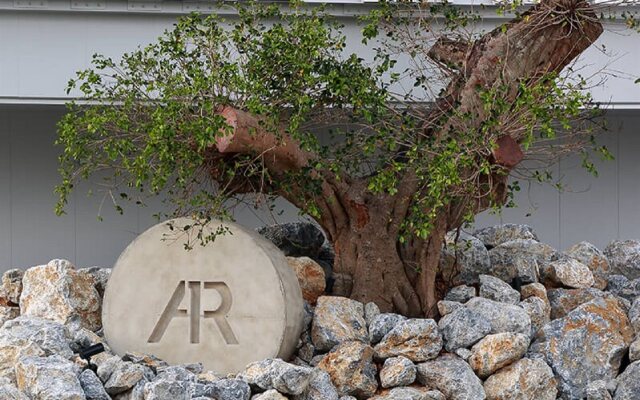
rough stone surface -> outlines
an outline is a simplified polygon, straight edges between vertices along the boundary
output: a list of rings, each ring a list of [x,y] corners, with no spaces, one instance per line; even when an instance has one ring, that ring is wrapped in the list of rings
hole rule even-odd
[[[436,357],[442,348],[443,344],[442,337],[434,320],[430,319],[410,319],[399,323],[390,331],[384,337],[374,348],[376,357],[382,359],[399,356],[403,356],[415,362],[420,362],[432,359]]]
[[[627,366],[624,372],[619,375],[616,379],[617,386],[615,391],[614,400],[636,400],[640,398],[640,361],[636,361]]]
[[[557,392],[556,385],[552,369],[541,359],[532,359],[524,358],[500,370],[496,373],[490,376],[484,383],[484,389],[487,396],[487,400],[552,400],[556,399]]]
[[[472,298],[476,296],[476,291],[475,287],[464,285],[460,285],[452,288],[448,291],[444,298],[444,300],[457,302],[464,303]]]
[[[406,320],[407,318],[401,315],[392,313],[383,313],[377,315],[372,321],[369,325],[369,340],[371,344],[376,344],[390,331],[399,323]]]
[[[262,227],[257,229],[258,233],[265,237],[278,247],[286,256],[297,257],[301,257],[306,256],[314,259],[318,257],[325,242],[325,238],[321,230],[315,224],[308,222],[292,222],[281,224]]]
[[[595,284],[593,274],[587,266],[579,261],[572,258],[568,258],[563,260],[559,260],[552,262],[548,265],[548,269],[549,273],[546,277],[554,283],[563,286],[571,288],[589,288]]]
[[[79,376],[79,381],[87,399],[88,400],[111,400],[111,397],[107,393],[104,388],[102,383],[93,371],[89,370],[84,370]]]
[[[15,368],[16,372],[16,379],[18,388],[32,398],[40,400],[85,400],[86,397],[78,379],[79,369],[74,363],[56,355],[45,357],[30,356],[21,358],[16,364]]]
[[[478,282],[478,278],[480,274],[488,274],[491,270],[491,266],[487,250],[480,240],[463,232],[461,232],[456,243],[456,232],[449,232],[445,238],[445,246],[441,255],[440,270],[445,280],[453,282],[455,284],[473,284]]]
[[[302,296],[304,300],[313,305],[324,292],[326,287],[326,283],[324,271],[320,265],[309,257],[287,257],[288,264],[296,274],[302,292]]]
[[[172,364],[184,364],[200,362],[209,370],[214,370],[224,374],[238,372],[251,362],[269,358],[288,358],[293,355],[302,331],[304,319],[302,294],[295,274],[288,265],[285,257],[275,246],[254,232],[230,222],[210,221],[202,235],[214,234],[218,229],[228,230],[206,246],[195,246],[187,252],[184,247],[189,235],[176,234],[174,230],[194,225],[194,220],[181,218],[155,225],[138,236],[123,252],[116,263],[106,288],[103,306],[104,335],[112,350],[122,356],[128,352],[150,353]],[[233,357],[228,355],[232,347]]]
[[[284,394],[296,395],[300,395],[307,389],[312,373],[312,369],[293,365],[278,359],[268,359],[252,363],[241,373],[237,377],[247,382],[251,386],[263,390],[267,390],[274,389]]]
[[[306,389],[302,395],[291,397],[295,400],[338,400],[339,395],[337,390],[333,384],[329,375],[326,371],[318,369],[313,369],[309,383]]]
[[[489,274],[510,283],[516,276],[524,283],[538,282],[539,269],[557,257],[558,255],[557,251],[550,246],[546,244],[538,242],[532,239],[518,239],[505,242],[493,248],[489,252],[492,267]]]
[[[356,301],[346,298],[340,297],[324,296],[319,298],[315,312],[315,318],[313,322],[311,333],[313,343],[317,350],[322,352],[331,350],[333,347],[342,342],[351,340],[368,341],[368,336],[364,314],[364,308],[362,304]]]
[[[400,356],[396,357],[388,358],[380,371],[380,380],[382,388],[389,388],[401,386],[408,386],[414,382],[416,378],[416,368],[412,361],[404,357]]]
[[[610,266],[607,258],[602,251],[601,251],[591,243],[583,241],[574,245],[566,251],[567,255],[579,261],[588,267],[594,275],[594,283],[593,287],[603,290],[607,284],[607,277],[610,272]]]
[[[518,304],[520,300],[520,293],[502,280],[489,275],[480,275],[480,287],[479,296],[496,301],[511,304]]]
[[[537,241],[538,237],[530,226],[521,224],[513,224],[509,223],[478,229],[472,234],[479,239],[488,248],[492,248],[507,242],[518,239],[528,239]]]
[[[35,316],[48,319],[65,324],[77,318],[85,328],[95,331],[101,328],[101,299],[94,285],[94,280],[86,275],[79,273],[69,261],[56,259],[51,261],[46,265],[34,267],[25,271],[22,281],[23,288],[20,300],[21,315]]]
[[[510,333],[506,332],[487,336],[473,346],[471,350],[472,354],[468,361],[469,365],[479,377],[485,379],[499,369],[516,361],[523,357],[529,346],[529,335]]]
[[[376,372],[376,368],[372,360],[374,351],[371,347],[363,343],[356,341],[351,341],[340,344],[320,361],[317,367],[327,372],[340,395],[352,395],[359,399],[366,399],[374,395],[377,388]]]
[[[0,289],[0,301],[6,302],[6,305],[10,305],[15,306],[19,304],[20,298],[22,291],[22,280],[24,273],[21,269],[10,269],[3,274]]]
[[[440,319],[438,325],[445,341],[445,347],[447,351],[454,351],[459,348],[465,348],[474,344],[491,332],[491,324],[489,320],[481,315],[473,311],[463,307],[456,310]]]
[[[424,385],[436,389],[444,394],[448,400],[484,400],[486,396],[480,380],[473,372],[469,365],[461,359],[448,353],[433,360],[422,363],[417,366],[417,381]]]
[[[631,280],[640,278],[640,241],[634,240],[614,240],[604,249],[604,253],[609,261],[611,274],[620,274]]]
[[[609,298],[598,298],[580,306],[563,318],[552,321],[541,329],[536,340],[529,352],[541,354],[553,369],[559,381],[559,390],[566,399],[582,399],[585,395],[585,390],[588,383],[597,380],[609,380],[615,378],[618,372],[625,352],[632,340],[633,332],[625,312],[617,300]]]
[[[465,306],[470,310],[475,312],[482,318],[487,320],[491,327],[490,333],[494,334],[504,332],[523,333],[521,334],[529,335],[531,331],[531,319],[525,310],[519,306],[497,302],[479,297],[477,297],[467,302]]]
[[[457,310],[457,309],[464,308],[464,304],[454,301],[444,300],[440,300],[437,304],[438,311],[441,317],[445,317],[444,316],[453,312]]]
[[[612,400],[612,396],[607,388],[607,383],[602,380],[594,381],[589,383],[586,389],[586,400]]]

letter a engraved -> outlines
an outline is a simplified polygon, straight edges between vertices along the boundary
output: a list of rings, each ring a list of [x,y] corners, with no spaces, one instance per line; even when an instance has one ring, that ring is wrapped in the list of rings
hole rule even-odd
[[[239,343],[228,322],[226,319],[226,315],[230,310],[232,302],[232,296],[229,287],[223,282],[214,282],[186,281],[182,280],[178,284],[165,308],[162,313],[149,338],[147,343],[156,343],[160,342],[171,320],[175,317],[189,316],[189,331],[190,343],[196,344],[200,342],[200,318],[213,318],[226,343],[230,345]],[[221,302],[219,306],[216,310],[205,310],[201,313],[201,289],[207,290],[208,289],[216,290],[219,294],[221,298]],[[179,306],[185,295],[187,285],[190,293],[190,310],[180,309]]]

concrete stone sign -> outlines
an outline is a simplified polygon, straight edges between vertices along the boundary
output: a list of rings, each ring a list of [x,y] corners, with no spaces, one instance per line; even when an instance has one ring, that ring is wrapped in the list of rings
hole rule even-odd
[[[284,255],[272,244],[253,232],[234,224],[214,221],[208,224],[213,231],[224,225],[229,231],[205,246],[195,243],[191,250],[185,250],[186,234],[181,236],[170,230],[168,221],[148,229],[128,246],[117,261],[106,289],[103,307],[103,321],[105,336],[111,349],[120,354],[134,351],[155,355],[171,363],[185,363],[202,362],[206,368],[223,374],[241,370],[250,362],[272,357],[288,358],[293,352],[302,328],[303,308],[301,293],[295,274],[288,266]],[[186,218],[169,221],[173,226],[179,228],[194,223]]]

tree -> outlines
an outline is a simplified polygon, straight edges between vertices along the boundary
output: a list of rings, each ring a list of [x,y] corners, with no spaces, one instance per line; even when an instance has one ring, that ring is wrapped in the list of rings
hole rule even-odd
[[[96,54],[92,68],[79,72],[68,88],[80,88],[88,104],[71,103],[59,126],[62,182],[57,189],[60,196],[57,212],[61,214],[76,181],[105,170],[110,174],[109,193],[119,211],[122,199],[144,204],[146,196],[162,194],[173,207],[167,216],[193,216],[199,223],[179,229],[193,232],[202,245],[215,237],[203,236],[201,228],[215,218],[231,218],[231,207],[250,198],[264,203],[280,195],[316,220],[335,247],[335,270],[343,294],[363,302],[375,301],[382,310],[411,315],[434,314],[438,293],[438,266],[446,232],[471,221],[476,213],[508,204],[514,188],[508,184],[509,173],[528,154],[559,155],[594,147],[607,157],[607,149],[594,145],[594,111],[597,107],[584,89],[589,82],[570,69],[571,63],[602,34],[603,29],[594,7],[584,0],[544,0],[522,12],[516,3],[500,8],[514,18],[484,35],[463,34],[479,17],[444,3],[408,2],[384,3],[364,18],[363,39],[377,53],[374,61],[345,53],[345,39],[338,24],[321,8],[307,8],[295,1],[285,13],[275,6],[251,4],[238,8],[238,17],[225,22],[217,16],[192,15],[182,19],[153,44],[123,56],[119,62]],[[408,81],[414,88],[396,93]],[[536,179],[546,179],[545,173],[536,173]],[[586,156],[584,166],[593,168]]]

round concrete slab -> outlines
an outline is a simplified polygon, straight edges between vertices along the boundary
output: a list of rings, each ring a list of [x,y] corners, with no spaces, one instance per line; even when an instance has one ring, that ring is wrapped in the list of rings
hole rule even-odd
[[[106,339],[111,348],[120,355],[131,351],[153,354],[171,363],[186,363],[201,362],[208,369],[224,374],[241,370],[250,362],[273,357],[288,358],[294,350],[303,325],[303,305],[300,288],[295,274],[288,266],[284,255],[273,245],[255,233],[235,224],[214,222],[209,225],[213,231],[223,225],[231,232],[217,237],[215,241],[204,246],[195,243],[192,250],[184,250],[185,237],[180,237],[171,231],[167,222],[156,225],[142,234],[126,248],[116,263],[105,292],[103,307],[103,324]],[[187,218],[170,221],[177,228],[193,223]]]

